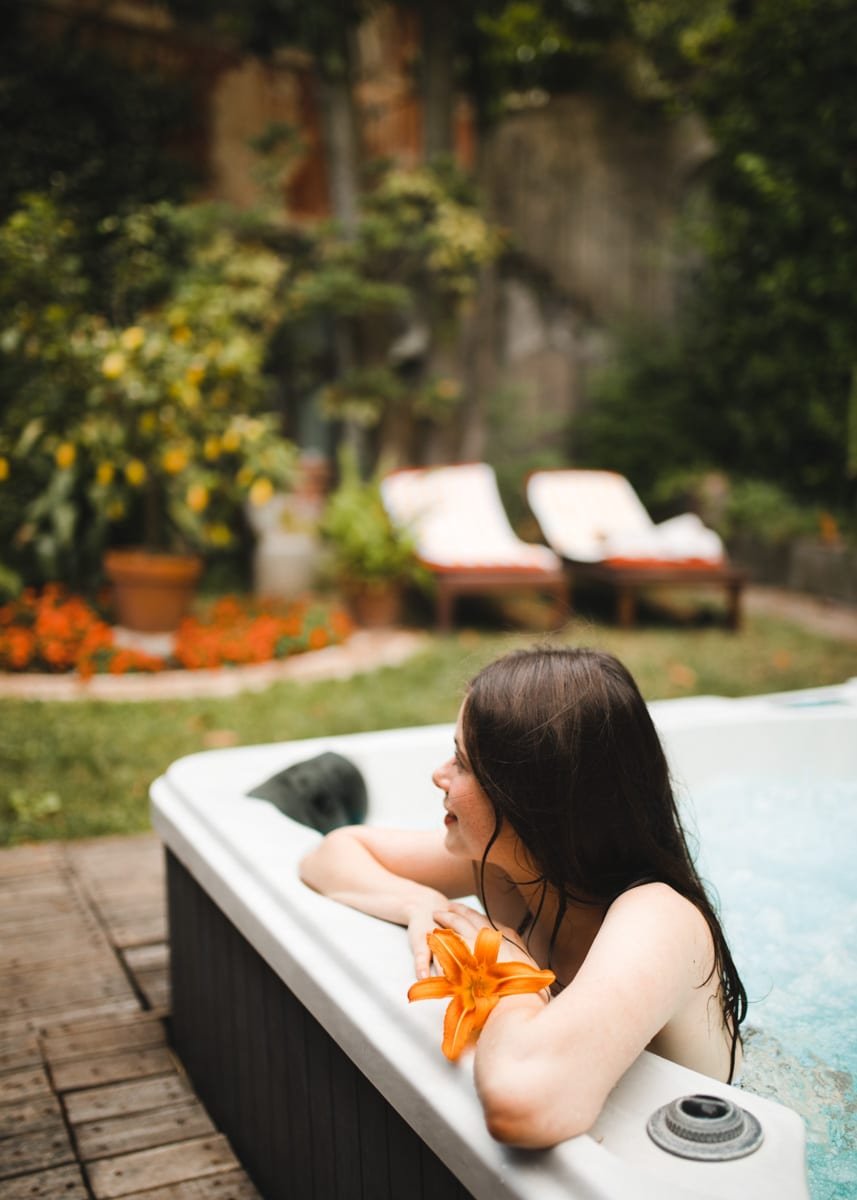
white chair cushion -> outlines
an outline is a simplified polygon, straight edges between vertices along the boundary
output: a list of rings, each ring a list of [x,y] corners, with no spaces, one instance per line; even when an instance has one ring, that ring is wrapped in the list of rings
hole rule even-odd
[[[409,530],[415,539],[419,557],[428,565],[440,570],[471,569],[499,569],[553,571],[561,569],[559,557],[546,547],[523,542],[512,530],[500,497],[493,468],[484,463],[465,464],[393,471],[382,480],[381,488],[384,504],[394,523]]]
[[[688,513],[655,525],[630,483],[624,476],[608,471],[570,469],[534,472],[527,482],[527,499],[549,545],[564,558],[580,562],[603,562],[618,559],[643,562],[723,562],[724,545],[716,532],[705,527],[696,514]]]

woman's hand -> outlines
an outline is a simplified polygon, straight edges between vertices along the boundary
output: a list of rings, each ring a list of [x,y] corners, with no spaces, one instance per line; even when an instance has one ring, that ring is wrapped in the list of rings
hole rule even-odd
[[[446,907],[433,911],[434,924],[453,930],[461,936],[472,950],[480,929],[485,927],[497,929],[504,937],[496,961],[526,962],[539,970],[540,965],[532,958],[515,930],[501,924],[494,924],[482,913],[460,902],[451,901]]]
[[[435,918],[436,901],[423,904],[415,905],[407,920],[407,937],[413,956],[417,980],[430,976],[433,957],[426,938],[440,924]],[[441,903],[445,905],[451,903],[444,897]]]

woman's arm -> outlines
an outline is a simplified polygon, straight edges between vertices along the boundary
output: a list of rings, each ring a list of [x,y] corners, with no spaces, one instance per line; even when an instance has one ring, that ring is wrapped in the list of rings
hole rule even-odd
[[[311,888],[337,901],[376,917],[407,927],[418,977],[422,978],[429,974],[431,959],[425,935],[435,927],[434,911],[447,905],[449,898],[471,894],[474,890],[473,863],[445,851],[443,831],[397,831],[364,826],[350,826],[332,831],[300,863],[300,878]]]
[[[699,989],[711,969],[712,949],[705,920],[692,904],[664,885],[654,884],[634,889],[617,899],[611,907],[579,972],[559,996],[546,1005],[540,996],[509,997],[500,1001],[487,1021],[476,1047],[475,1080],[491,1134],[501,1141],[529,1148],[545,1147],[587,1131],[596,1120],[613,1086],[653,1038],[691,1001],[705,1006],[706,988]],[[474,932],[466,920],[440,913],[435,916],[468,937]],[[504,947],[500,958],[522,957],[514,948]]]

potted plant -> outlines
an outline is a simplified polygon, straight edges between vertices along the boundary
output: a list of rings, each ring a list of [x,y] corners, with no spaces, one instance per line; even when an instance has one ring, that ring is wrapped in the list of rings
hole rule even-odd
[[[427,576],[416,555],[413,538],[405,531],[394,527],[383,504],[378,474],[364,480],[361,476],[354,454],[346,450],[339,455],[339,482],[327,500],[321,522],[321,532],[331,551],[334,571],[340,588],[356,621],[367,628],[396,624],[401,618],[404,585],[411,583],[425,586]]]
[[[116,283],[115,310],[134,313],[128,324],[110,322],[102,313],[56,308],[63,335],[44,347],[45,375],[40,395],[61,395],[62,402],[31,417],[13,443],[0,445],[11,484],[19,474],[31,497],[15,535],[18,547],[32,546],[34,559],[67,578],[65,567],[84,546],[88,563],[103,555],[104,572],[114,586],[120,624],[137,629],[163,632],[177,627],[208,553],[229,550],[243,527],[244,505],[264,505],[275,491],[291,487],[297,466],[297,449],[279,434],[279,419],[270,413],[263,368],[268,338],[278,319],[277,290],[283,267],[278,255],[260,244],[240,239],[204,213],[166,212],[134,214],[121,246],[130,279]],[[168,261],[170,242],[161,226],[183,231],[179,266]],[[160,579],[170,604],[162,611],[152,610]],[[159,288],[142,286],[148,270]]]

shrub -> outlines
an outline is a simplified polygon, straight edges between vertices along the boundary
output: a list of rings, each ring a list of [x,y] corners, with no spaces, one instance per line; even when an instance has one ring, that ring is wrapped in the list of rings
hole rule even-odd
[[[95,576],[106,543],[133,539],[164,548],[174,543],[215,552],[233,544],[245,500],[261,503],[292,481],[298,452],[280,436],[278,418],[272,413],[263,371],[268,338],[279,317],[277,292],[284,267],[277,253],[231,228],[222,209],[181,210],[164,203],[114,223],[117,264],[129,259],[139,267],[133,288],[118,269],[115,278],[116,310],[126,316],[123,324],[87,307],[91,296],[78,284],[74,226],[50,200],[34,196],[0,228],[0,278],[11,274],[0,290],[0,388],[12,397],[0,414],[0,486],[7,534],[14,550],[9,566],[19,566],[32,581],[58,577],[83,583]],[[55,263],[56,290],[49,288],[50,259]]]

